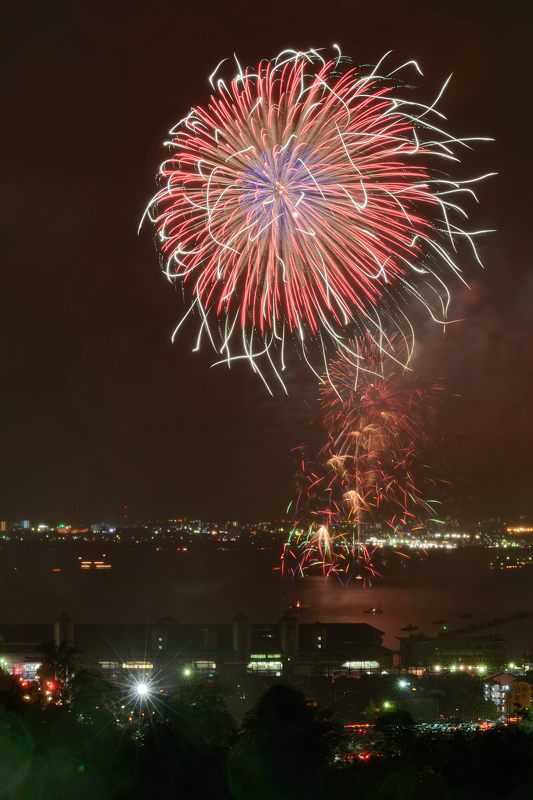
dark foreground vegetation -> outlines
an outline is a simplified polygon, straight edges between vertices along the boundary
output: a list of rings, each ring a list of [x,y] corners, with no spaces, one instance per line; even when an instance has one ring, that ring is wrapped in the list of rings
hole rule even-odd
[[[325,714],[307,704],[304,697],[292,688],[275,685],[264,694],[239,726],[233,720],[216,685],[192,681],[172,694],[148,694],[142,701],[129,690],[121,692],[95,672],[79,671],[70,681],[68,692],[36,693],[6,675],[0,675],[0,798],[11,800],[155,800],[161,798],[229,800],[327,800],[334,798],[365,800],[474,800],[497,798],[533,798],[533,733],[527,720],[486,730],[423,728],[414,725],[409,715],[401,710],[383,714],[363,731],[364,746],[353,738],[353,732],[332,723]]]

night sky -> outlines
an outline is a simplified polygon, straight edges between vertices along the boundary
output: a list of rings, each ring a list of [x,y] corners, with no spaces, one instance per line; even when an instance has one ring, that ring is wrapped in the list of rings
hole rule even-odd
[[[316,437],[315,379],[295,361],[289,380],[290,396],[269,397],[249,368],[211,368],[212,352],[192,354],[193,336],[186,330],[173,346],[169,338],[182,310],[180,297],[161,274],[149,226],[137,236],[139,219],[154,188],[167,130],[194,104],[208,99],[207,77],[219,60],[236,52],[244,66],[288,48],[325,47],[336,41],[358,63],[374,62],[391,48],[400,62],[416,57],[424,69],[419,96],[429,101],[450,71],[455,75],[442,105],[454,133],[495,137],[495,144],[479,144],[460,170],[464,177],[495,170],[500,174],[480,186],[481,205],[472,214],[472,227],[499,229],[480,244],[486,271],[468,262],[469,293],[454,282],[451,317],[465,319],[443,331],[421,319],[418,330],[417,370],[444,378],[448,397],[440,410],[438,455],[455,481],[455,509],[468,516],[533,514],[532,472],[533,454],[533,273],[531,259],[531,51],[531,28],[520,3],[454,2],[378,2],[289,0],[285,3],[213,2],[72,0],[13,4],[3,9],[2,191],[0,216],[3,289],[1,295],[1,471],[0,518],[74,516],[84,520],[119,514],[120,505],[129,503],[130,517],[169,514],[257,519],[281,516],[293,491],[293,447]]]

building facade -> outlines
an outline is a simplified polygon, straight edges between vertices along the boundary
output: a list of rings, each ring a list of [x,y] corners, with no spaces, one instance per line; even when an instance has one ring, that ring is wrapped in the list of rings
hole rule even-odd
[[[427,636],[422,633],[400,638],[400,667],[404,670],[434,670],[436,667],[446,669],[465,667],[477,668],[482,666],[486,674],[496,670],[505,663],[505,643],[502,637],[494,635],[484,636],[461,636],[451,637],[447,635]]]
[[[490,675],[484,685],[484,696],[486,700],[491,700],[496,706],[500,715],[504,717],[509,717],[532,709],[532,685],[533,679],[525,675],[516,675],[505,672],[501,672]]]
[[[64,613],[50,625],[0,625],[0,655],[6,669],[30,676],[42,658],[45,645],[53,642],[58,648],[64,645],[75,650],[77,661],[85,666],[99,666],[111,678],[118,678],[123,672],[148,674],[153,670],[169,679],[181,674],[218,675],[228,681],[247,675],[269,676],[275,678],[356,676],[362,673],[388,671],[392,665],[392,652],[383,646],[383,632],[365,623],[301,623],[293,614],[285,613],[276,623],[254,623],[242,612],[226,623],[186,624],[171,618],[164,618],[151,625],[95,625],[77,624]]]

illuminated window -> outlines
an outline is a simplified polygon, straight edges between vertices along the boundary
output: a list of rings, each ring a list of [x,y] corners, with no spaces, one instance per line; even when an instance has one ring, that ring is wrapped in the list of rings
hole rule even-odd
[[[216,662],[209,660],[197,660],[193,662],[193,666],[195,670],[201,673],[212,673],[216,671]]]
[[[132,670],[153,670],[153,663],[144,661],[133,661],[131,662],[125,662],[121,665],[123,669]]]
[[[258,660],[273,660],[281,658],[281,654],[277,653],[268,654],[262,653],[252,653],[250,656],[251,659]]]
[[[375,669],[379,668],[379,662],[374,660],[355,660],[345,662],[341,665],[343,669],[354,670],[360,670]]]
[[[280,676],[283,666],[281,661],[273,660],[266,660],[262,661],[256,660],[248,663],[247,670],[248,673],[257,673]]]
[[[35,679],[37,671],[42,664],[39,662],[25,662],[22,666],[21,664],[20,673],[21,677],[25,679]],[[7,663],[6,661],[0,658],[0,665],[5,667]]]

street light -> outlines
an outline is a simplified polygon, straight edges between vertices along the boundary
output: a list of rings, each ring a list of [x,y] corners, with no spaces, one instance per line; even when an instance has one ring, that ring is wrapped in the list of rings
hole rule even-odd
[[[404,679],[400,679],[398,682],[398,686],[400,689],[404,689],[408,688],[410,684],[409,683],[408,681]]]
[[[143,681],[138,681],[135,686],[135,691],[140,699],[146,698],[150,693],[150,687],[147,683]]]

